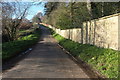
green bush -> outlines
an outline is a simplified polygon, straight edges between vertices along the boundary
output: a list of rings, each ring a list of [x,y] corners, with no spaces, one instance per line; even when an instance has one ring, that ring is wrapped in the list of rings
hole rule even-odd
[[[99,48],[95,46],[87,44],[82,44],[66,39],[59,35],[54,33],[53,36],[56,37],[54,38],[58,40],[60,45],[61,45],[72,54],[72,55],[77,57],[81,59],[92,66],[99,71],[104,75],[109,78],[117,78],[118,76],[118,52],[120,55],[120,52],[118,51],[113,50],[111,49]]]
[[[5,60],[10,58],[23,51],[27,49],[33,45],[37,42],[40,36],[40,30],[36,30],[38,31],[34,31],[33,34],[28,35],[18,39],[18,40],[13,41],[4,43],[2,45],[2,59]]]

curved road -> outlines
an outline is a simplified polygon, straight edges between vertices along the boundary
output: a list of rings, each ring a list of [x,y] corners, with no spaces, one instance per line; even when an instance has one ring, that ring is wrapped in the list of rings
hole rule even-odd
[[[86,74],[75,62],[71,60],[67,54],[57,45],[57,41],[51,36],[49,30],[47,28],[43,27],[41,27],[42,31],[41,39],[40,40],[33,50],[28,54],[30,55],[26,55],[28,56],[22,60],[21,61],[17,63],[17,65],[2,74],[3,78],[88,78],[90,77],[86,75]]]

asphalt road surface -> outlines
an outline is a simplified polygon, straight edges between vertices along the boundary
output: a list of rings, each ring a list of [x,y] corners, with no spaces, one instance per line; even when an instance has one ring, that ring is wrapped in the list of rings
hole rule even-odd
[[[57,41],[51,36],[49,30],[47,28],[43,27],[41,27],[42,31],[42,34],[40,40],[34,48],[29,54],[30,55],[26,55],[28,56],[22,60],[21,61],[17,63],[17,65],[10,69],[4,72],[2,76],[4,77],[2,78],[89,78],[89,77],[74,61],[70,59],[68,55],[57,45]]]

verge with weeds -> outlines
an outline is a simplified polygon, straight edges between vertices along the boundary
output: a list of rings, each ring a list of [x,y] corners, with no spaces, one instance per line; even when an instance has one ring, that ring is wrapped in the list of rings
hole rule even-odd
[[[40,34],[40,29],[36,29],[32,34],[22,37],[17,40],[9,42],[6,42],[2,44],[2,60],[6,60],[18,54],[23,51],[24,51],[33,45],[39,40]]]
[[[96,46],[88,44],[81,44],[77,42],[71,41],[73,40],[66,39],[60,35],[55,33],[52,29],[50,29],[52,34],[53,35],[55,39],[57,39],[60,45],[62,46],[74,56],[79,58],[81,59],[90,65],[95,69],[97,70],[104,75],[109,78],[117,78],[118,76],[118,54],[120,54],[120,52],[118,51],[117,51],[110,49],[100,48]]]

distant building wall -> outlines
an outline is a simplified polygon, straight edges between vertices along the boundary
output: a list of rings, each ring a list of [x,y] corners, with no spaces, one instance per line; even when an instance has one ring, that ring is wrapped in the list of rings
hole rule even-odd
[[[120,50],[120,14],[115,14],[113,15],[108,16],[101,18],[97,19],[86,22],[84,22],[82,26],[84,28],[80,29],[82,28],[69,29],[63,30],[54,28],[54,27],[50,26],[48,26],[57,32],[55,33],[57,33],[66,38],[69,39],[73,40],[73,41],[85,44],[90,44],[95,45],[99,47],[110,48],[116,50]]]

